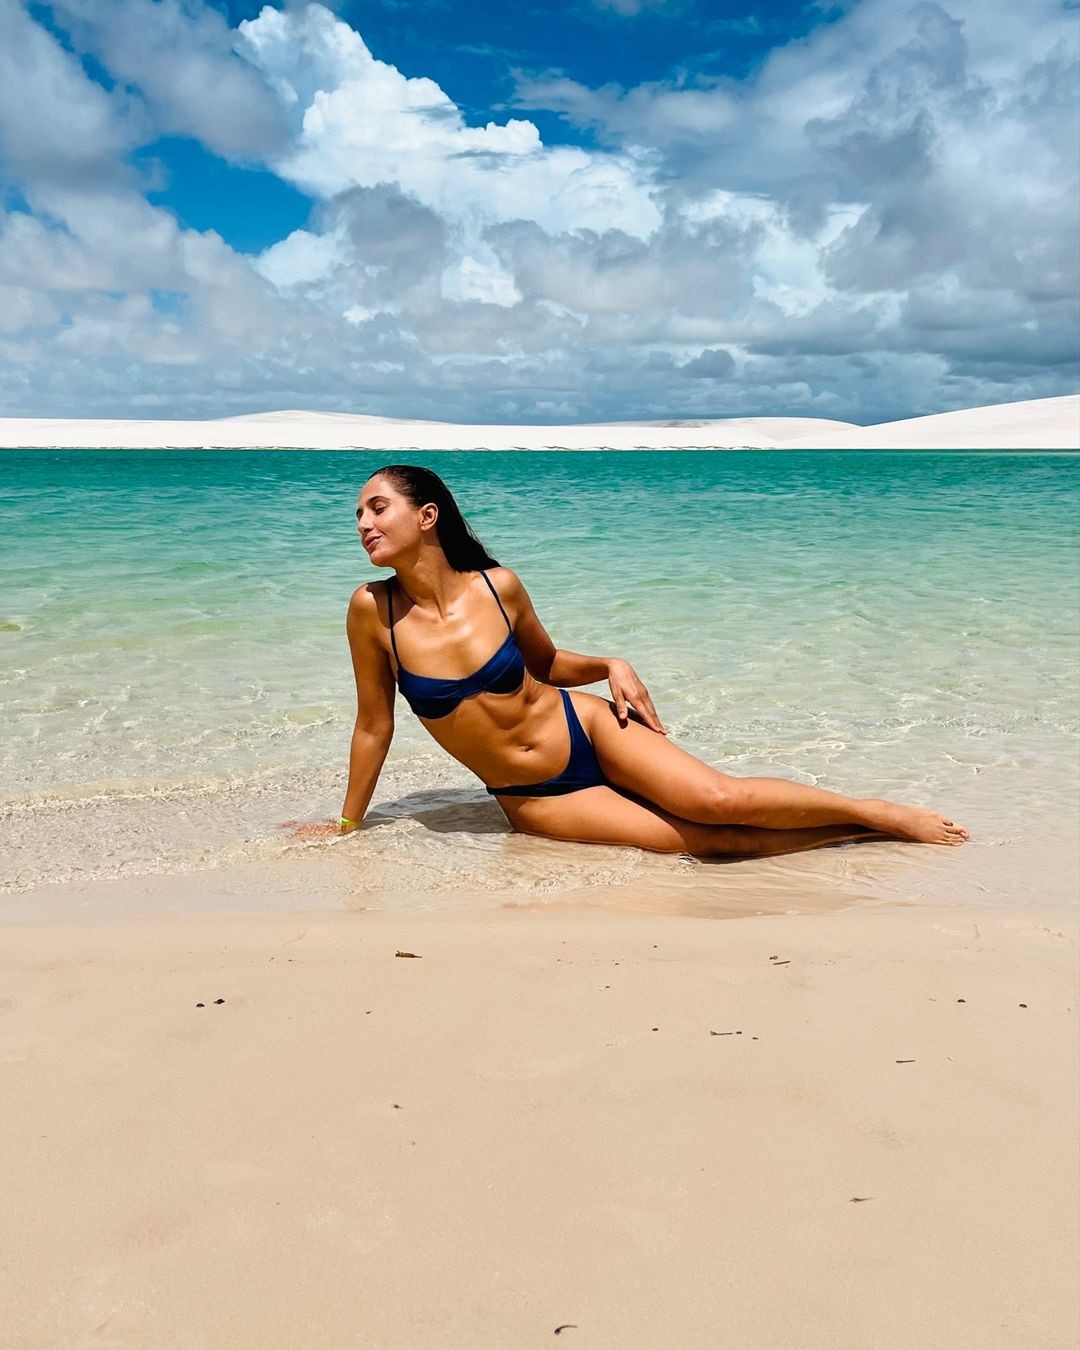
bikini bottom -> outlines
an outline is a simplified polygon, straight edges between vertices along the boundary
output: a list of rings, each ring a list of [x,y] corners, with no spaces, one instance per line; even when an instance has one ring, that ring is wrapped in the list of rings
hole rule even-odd
[[[542,797],[562,795],[590,787],[607,784],[592,744],[581,725],[569,695],[565,689],[560,690],[570,737],[570,753],[566,768],[557,776],[537,783],[503,787],[487,787],[486,791],[491,795],[500,796]]]

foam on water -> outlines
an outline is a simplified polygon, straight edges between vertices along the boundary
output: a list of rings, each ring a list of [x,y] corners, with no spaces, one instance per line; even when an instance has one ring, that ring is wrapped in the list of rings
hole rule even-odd
[[[399,701],[398,733],[363,832],[318,849],[348,861],[347,898],[468,894],[526,897],[639,882],[674,886],[682,904],[718,892],[718,877],[797,877],[877,898],[936,895],[943,885],[991,895],[1011,859],[1069,853],[1076,836],[1080,565],[1076,521],[1078,456],[1030,454],[681,453],[499,455],[443,452],[421,457],[447,479],[487,547],[522,576],[558,646],[627,657],[643,676],[675,740],[711,763],[738,774],[769,774],[944,807],[971,827],[978,842],[963,851],[864,846],[730,868],[624,851],[519,838],[473,778],[435,746]],[[0,798],[7,859],[0,884],[8,893],[77,880],[198,871],[291,856],[280,820],[333,817],[340,808],[354,708],[343,613],[353,586],[374,576],[352,529],[356,490],[381,460],[361,452],[0,452],[0,719]],[[1039,884],[1075,895],[1067,866]]]

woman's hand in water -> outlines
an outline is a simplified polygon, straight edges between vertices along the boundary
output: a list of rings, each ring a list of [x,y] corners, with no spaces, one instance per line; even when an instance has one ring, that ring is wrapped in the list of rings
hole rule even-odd
[[[333,837],[352,832],[351,830],[343,830],[339,821],[302,822],[294,820],[280,822],[277,828],[290,829],[289,841],[313,840]]]
[[[621,723],[627,722],[627,704],[639,713],[645,725],[660,734],[667,735],[645,686],[630,664],[616,657],[608,662],[608,677],[617,715]]]

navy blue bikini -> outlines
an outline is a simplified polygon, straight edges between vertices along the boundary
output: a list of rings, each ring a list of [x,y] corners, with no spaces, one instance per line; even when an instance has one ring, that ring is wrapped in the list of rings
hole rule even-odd
[[[566,768],[558,775],[539,783],[486,789],[489,794],[528,797],[556,796],[595,786],[602,786],[607,784],[593,747],[580,723],[569,695],[565,689],[560,690],[570,737],[570,751]]]
[[[403,667],[398,653],[394,631],[393,590],[396,577],[387,581],[388,617],[392,649],[397,667],[397,685],[412,711],[426,720],[438,720],[454,711],[463,700],[483,692],[510,694],[521,688],[527,668],[501,601],[485,570],[480,572],[499,606],[508,629],[507,637],[497,651],[473,675],[458,679],[440,679],[414,674]],[[593,747],[582,727],[566,690],[560,689],[570,740],[570,753],[566,768],[557,776],[537,783],[486,789],[490,795],[539,796],[556,796],[607,783]]]
[[[509,631],[503,643],[490,659],[472,675],[461,679],[442,679],[421,676],[405,670],[399,657],[394,633],[393,590],[397,578],[390,578],[387,585],[388,615],[392,647],[398,670],[397,683],[410,708],[419,716],[427,720],[435,720],[450,715],[464,699],[482,692],[505,694],[516,692],[522,685],[527,670],[504,608],[486,572],[481,572],[501,611]]]

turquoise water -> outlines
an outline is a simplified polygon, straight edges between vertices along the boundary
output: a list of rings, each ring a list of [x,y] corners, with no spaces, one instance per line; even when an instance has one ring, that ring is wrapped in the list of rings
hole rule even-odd
[[[443,475],[491,553],[520,574],[557,645],[632,661],[676,740],[720,768],[796,778],[860,795],[887,795],[948,808],[995,848],[1076,838],[1080,457],[1068,453],[661,452],[429,453],[413,457]],[[0,451],[0,804],[16,865],[5,869],[8,890],[60,880],[195,869],[281,852],[283,818],[335,816],[341,806],[354,703],[343,616],[353,587],[377,575],[358,544],[353,518],[357,489],[386,456],[356,451],[43,451]],[[446,758],[399,700],[397,738],[372,806],[381,847],[369,870],[380,883],[395,869],[413,886],[420,851],[432,844],[416,816],[434,803],[451,812],[433,863],[437,883],[528,887],[538,853],[515,855],[501,816],[468,773]],[[630,863],[602,850],[620,878]],[[577,848],[582,876],[596,866]]]

